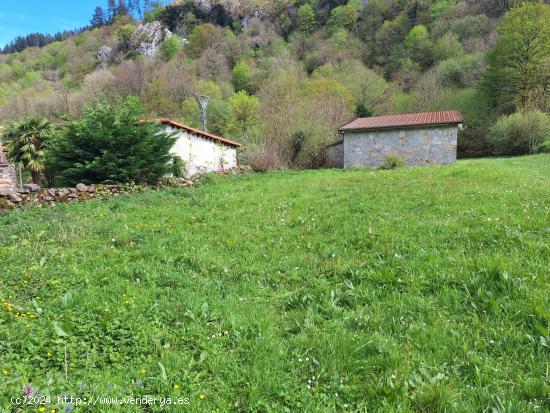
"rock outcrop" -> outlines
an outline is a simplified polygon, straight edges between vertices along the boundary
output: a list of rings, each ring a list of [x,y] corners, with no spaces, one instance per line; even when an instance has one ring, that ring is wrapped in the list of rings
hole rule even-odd
[[[130,40],[132,49],[136,52],[147,58],[152,58],[158,51],[161,43],[172,36],[172,32],[161,25],[158,21],[145,24],[140,24],[133,33]]]
[[[113,50],[110,46],[103,45],[100,49],[97,54],[97,58],[102,68],[106,68],[111,61],[112,61],[114,54]]]

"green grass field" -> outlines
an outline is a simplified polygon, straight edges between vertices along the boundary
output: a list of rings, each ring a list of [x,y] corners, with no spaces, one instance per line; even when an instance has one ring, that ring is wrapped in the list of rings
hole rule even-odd
[[[65,403],[57,404],[57,396],[92,397],[157,396],[190,398],[187,406],[70,406],[77,412],[495,412],[541,412],[550,410],[550,302],[550,155],[519,158],[463,161],[453,166],[402,169],[394,171],[342,170],[303,171],[207,178],[196,188],[152,192],[48,209],[15,210],[0,216],[0,412],[37,411],[39,406],[17,407],[9,402],[28,384],[53,400],[46,410],[65,411]]]

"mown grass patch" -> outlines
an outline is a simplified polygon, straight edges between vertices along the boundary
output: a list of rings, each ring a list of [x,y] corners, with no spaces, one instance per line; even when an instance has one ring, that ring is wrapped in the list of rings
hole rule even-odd
[[[1,297],[0,322],[0,400],[5,411],[37,411],[14,408],[8,400],[30,383],[43,394],[89,397],[157,396],[190,397],[189,406],[77,407],[76,412],[216,411],[267,412],[295,411],[464,412],[480,411],[515,412],[544,411],[550,408],[549,391],[550,156],[520,158],[464,161],[452,166],[404,169],[395,171],[339,170],[288,172],[210,178],[196,188],[147,193],[48,209],[17,210],[0,216]]]

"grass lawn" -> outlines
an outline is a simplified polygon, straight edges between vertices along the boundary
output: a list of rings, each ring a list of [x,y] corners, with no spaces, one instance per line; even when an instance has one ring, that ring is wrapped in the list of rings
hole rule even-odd
[[[57,404],[57,396],[90,397],[152,396],[190,399],[186,406],[72,406],[76,412],[499,412],[541,412],[550,410],[550,301],[550,155],[518,158],[462,161],[453,166],[402,169],[394,171],[342,170],[301,171],[208,178],[195,188],[166,190],[54,208],[17,210],[0,216],[0,412],[38,411],[38,407],[16,407],[9,402],[28,384],[53,400],[47,409],[65,410],[65,403]]]

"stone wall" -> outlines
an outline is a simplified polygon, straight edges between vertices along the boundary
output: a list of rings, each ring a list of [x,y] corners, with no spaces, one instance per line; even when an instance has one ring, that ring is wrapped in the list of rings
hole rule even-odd
[[[132,184],[118,185],[91,185],[79,184],[75,187],[55,188],[42,188],[38,185],[30,183],[23,185],[23,189],[18,188],[8,191],[0,191],[0,212],[23,206],[32,205],[39,207],[50,206],[54,206],[60,203],[74,203],[94,199],[105,199],[125,194],[139,193],[145,191],[154,191],[169,188],[180,188],[192,186],[201,179],[201,175],[196,175],[189,178],[184,178],[166,177],[155,185],[149,186]],[[250,167],[243,166],[217,173],[221,175],[239,174],[250,171]]]
[[[393,154],[402,158],[406,165],[450,164],[456,161],[458,126],[441,126],[435,127],[353,132],[346,132],[344,142],[344,168],[359,167],[379,167],[387,154]]]
[[[17,189],[17,176],[15,168],[13,164],[9,163],[5,157],[5,153],[0,148],[0,193],[6,193]]]
[[[343,141],[340,141],[327,146],[326,148],[327,154],[327,167],[334,168],[344,168],[344,146]]]

